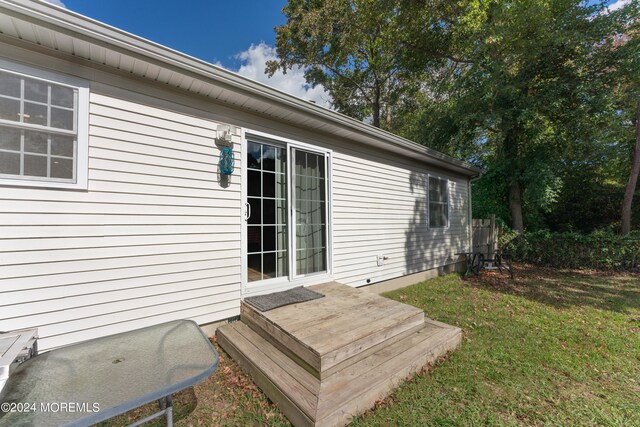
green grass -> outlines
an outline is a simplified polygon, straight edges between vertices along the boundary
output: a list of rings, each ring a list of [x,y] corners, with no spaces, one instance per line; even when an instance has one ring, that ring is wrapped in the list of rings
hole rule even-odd
[[[463,328],[462,346],[426,371],[399,387],[389,398],[351,424],[358,426],[413,425],[417,426],[540,425],[565,425],[640,426],[640,275],[605,274],[595,272],[561,271],[520,266],[513,281],[497,274],[485,274],[480,278],[463,279],[455,275],[440,277],[388,294],[391,298],[422,308],[427,316]],[[175,401],[177,426],[261,425],[280,426],[289,425],[286,419],[226,354],[222,352],[219,370],[206,381],[180,395]],[[133,418],[128,414],[110,425],[119,425]],[[133,414],[138,418],[146,413],[144,409]]]
[[[477,279],[462,280],[457,276],[442,277],[388,294],[392,298],[424,309],[427,316],[461,327],[464,333],[461,347],[438,364],[427,374],[420,375],[398,389],[385,404],[356,421],[355,425],[386,425],[393,424],[416,425],[589,425],[640,426],[640,276],[555,271],[529,268],[520,270],[515,282],[493,274]]]

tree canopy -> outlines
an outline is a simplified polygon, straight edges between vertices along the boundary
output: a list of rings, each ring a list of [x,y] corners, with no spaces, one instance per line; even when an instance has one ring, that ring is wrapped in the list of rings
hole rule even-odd
[[[526,227],[572,228],[577,223],[597,227],[613,222],[610,213],[600,220],[596,212],[580,212],[585,217],[576,221],[564,207],[585,202],[607,209],[612,202],[621,206],[624,186],[630,176],[637,118],[640,60],[638,25],[640,8],[637,0],[616,11],[609,11],[605,3],[591,3],[575,0],[379,0],[291,0],[284,10],[288,23],[276,29],[279,60],[268,64],[268,72],[302,65],[310,84],[322,84],[330,92],[335,109],[362,120],[371,117],[373,124],[460,158],[483,166],[487,171],[476,187],[474,207],[478,213],[497,213],[520,232]]]
[[[396,107],[404,95],[417,85],[416,78],[406,76],[396,58],[398,37],[396,24],[397,8],[393,0],[328,0],[324,1],[292,0],[282,11],[288,19],[286,24],[276,28],[276,46],[279,60],[267,62],[267,72],[271,75],[280,68],[285,72],[295,66],[304,66],[306,81],[312,85],[322,84],[331,96],[333,106],[338,110],[357,119],[370,119],[374,126],[388,129]]]

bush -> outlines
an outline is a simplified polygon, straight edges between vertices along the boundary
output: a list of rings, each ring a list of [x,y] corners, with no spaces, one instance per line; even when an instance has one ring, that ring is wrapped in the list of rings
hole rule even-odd
[[[547,231],[526,232],[520,236],[510,230],[502,234],[500,241],[501,247],[512,254],[514,260],[545,266],[564,268],[578,268],[608,270],[629,270],[638,268],[640,264],[640,231],[623,237],[609,231],[599,230],[589,234],[583,234],[572,232],[555,233]]]

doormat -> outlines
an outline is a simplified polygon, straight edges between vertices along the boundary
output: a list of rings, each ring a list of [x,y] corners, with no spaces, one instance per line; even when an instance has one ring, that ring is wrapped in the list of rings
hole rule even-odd
[[[268,311],[280,307],[292,304],[309,301],[324,297],[324,295],[301,286],[289,290],[263,295],[245,298],[245,301],[262,312]]]

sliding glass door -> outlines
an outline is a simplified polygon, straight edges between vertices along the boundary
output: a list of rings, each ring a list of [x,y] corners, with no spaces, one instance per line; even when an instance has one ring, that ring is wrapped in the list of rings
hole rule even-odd
[[[326,154],[309,151],[283,144],[279,145],[258,141],[249,141],[247,147],[247,249],[247,282],[262,282],[266,280],[291,281],[299,277],[328,272],[328,206],[327,159]]]
[[[287,162],[286,149],[255,142],[249,142],[247,152],[247,201],[248,205],[247,250],[248,282],[288,276],[288,262],[287,177]]]

